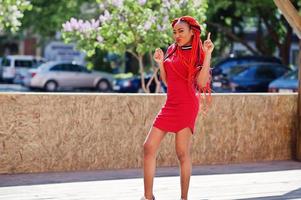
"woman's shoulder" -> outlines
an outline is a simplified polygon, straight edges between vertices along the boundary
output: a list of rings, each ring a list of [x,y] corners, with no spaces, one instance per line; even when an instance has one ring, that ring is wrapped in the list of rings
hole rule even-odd
[[[165,54],[165,58],[163,59],[166,59],[172,54],[175,52],[176,48],[177,47],[175,43],[174,43],[170,45],[169,45]]]
[[[167,53],[170,53],[176,49],[176,43],[171,43],[173,44],[169,45],[167,49]]]

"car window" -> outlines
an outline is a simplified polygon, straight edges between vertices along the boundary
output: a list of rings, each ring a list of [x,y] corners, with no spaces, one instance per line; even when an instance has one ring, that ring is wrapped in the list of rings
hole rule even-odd
[[[86,67],[78,65],[78,66],[82,72],[89,72],[91,71],[86,68]]]
[[[264,79],[273,79],[277,78],[276,72],[277,71],[272,68],[274,66],[258,66],[256,69],[255,78]]]
[[[290,71],[283,76],[283,78],[291,80],[298,80],[298,70],[293,70],[295,71]]]
[[[231,68],[235,66],[243,64],[252,62],[253,61],[255,60],[251,59],[236,59],[238,60],[234,60],[226,62],[225,63],[221,65],[222,73],[226,74],[231,73]]]
[[[249,68],[241,66],[240,66],[236,66],[231,68],[230,67],[228,75],[229,77],[232,76],[236,75],[242,72],[247,69]]]
[[[46,62],[42,61],[44,60],[39,60],[35,59],[33,60],[33,64],[32,68],[37,68]]]
[[[222,73],[228,73],[230,68],[234,65],[238,64],[237,63],[237,60],[232,60],[234,61],[229,61],[224,63],[220,65],[220,69],[222,70]]]
[[[39,62],[37,63],[36,63],[31,67],[34,68],[38,68],[45,63]]]
[[[80,66],[73,64],[68,64],[68,71],[75,72],[81,72],[81,70]]]
[[[56,65],[52,67],[51,67],[50,71],[67,71],[67,66],[63,64],[58,64]]]
[[[273,57],[247,57],[243,58],[229,58],[224,61],[220,61],[215,64],[216,68],[220,68],[222,71],[222,73],[228,73],[229,68],[233,67],[233,66],[247,63],[262,62],[267,62],[280,63],[282,62],[278,59]]]
[[[277,76],[278,77],[279,77],[286,73],[288,70],[287,68],[280,66],[279,67],[275,67],[275,72]]]
[[[11,65],[11,63],[10,59],[4,58],[3,59],[1,65],[1,66],[5,66],[6,67]]]
[[[256,71],[256,67],[251,67],[249,68],[248,68],[245,70],[241,72],[236,76],[238,77],[249,77],[254,78],[255,73]]]
[[[33,61],[29,60],[15,60],[15,67],[16,67],[31,68],[33,65]]]
[[[63,65],[65,69],[65,71],[71,72],[75,71],[74,66],[71,64],[63,64]]]

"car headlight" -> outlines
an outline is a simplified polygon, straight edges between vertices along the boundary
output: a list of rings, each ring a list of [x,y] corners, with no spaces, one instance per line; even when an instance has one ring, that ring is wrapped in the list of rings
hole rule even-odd
[[[131,84],[131,82],[129,81],[124,81],[122,84],[123,87],[129,87]]]
[[[231,84],[229,84],[232,91],[236,91],[235,90],[238,85],[238,84],[231,82],[229,83]]]

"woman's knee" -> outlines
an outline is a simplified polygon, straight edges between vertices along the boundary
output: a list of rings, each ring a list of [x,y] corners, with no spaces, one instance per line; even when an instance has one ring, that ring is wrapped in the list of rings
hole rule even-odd
[[[145,142],[143,145],[144,156],[145,155],[154,155],[156,152],[155,145],[152,144],[148,142]]]
[[[177,150],[176,152],[178,160],[181,162],[186,162],[184,161],[190,160],[190,154],[189,150]]]

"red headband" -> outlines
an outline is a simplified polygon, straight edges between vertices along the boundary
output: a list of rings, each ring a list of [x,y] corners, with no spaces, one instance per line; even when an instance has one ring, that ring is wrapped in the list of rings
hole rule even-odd
[[[183,21],[187,23],[190,27],[197,31],[200,31],[201,33],[201,27],[197,20],[190,16],[183,16],[179,18],[175,18],[172,22],[172,26],[173,28],[175,24],[179,21]]]

